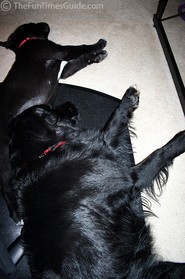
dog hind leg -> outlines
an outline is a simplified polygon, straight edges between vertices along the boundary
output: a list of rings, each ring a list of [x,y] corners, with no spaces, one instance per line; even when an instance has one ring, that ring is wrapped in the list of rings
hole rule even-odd
[[[151,153],[148,157],[138,164],[132,168],[132,176],[134,181],[135,189],[140,192],[144,189],[148,191],[148,192],[154,190],[152,189],[153,181],[156,179],[160,180],[160,176],[163,180],[158,182],[161,183],[165,184],[167,180],[168,176],[168,172],[167,169],[172,163],[174,158],[185,152],[185,131],[182,131],[175,135],[167,144]],[[164,172],[164,176],[160,174]]]
[[[185,264],[183,263],[165,262],[159,262],[157,265],[150,268],[144,273],[147,275],[143,276],[142,275],[142,279],[164,279],[181,279],[185,278]]]

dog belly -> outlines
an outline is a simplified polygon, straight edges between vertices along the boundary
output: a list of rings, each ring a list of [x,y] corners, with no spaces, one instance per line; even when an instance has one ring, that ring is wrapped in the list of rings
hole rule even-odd
[[[66,61],[62,61],[60,65],[60,70],[59,70],[57,79],[60,80],[61,75],[65,66],[68,62]]]

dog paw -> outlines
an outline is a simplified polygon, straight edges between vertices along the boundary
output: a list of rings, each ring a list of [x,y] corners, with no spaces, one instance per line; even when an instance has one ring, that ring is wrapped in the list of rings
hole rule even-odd
[[[126,92],[124,96],[125,102],[126,100],[129,104],[130,108],[130,110],[134,110],[138,107],[139,103],[139,93],[140,95],[139,91],[138,91],[136,86],[132,87],[129,87]]]
[[[105,47],[106,47],[107,43],[108,42],[104,39],[100,39],[97,43],[98,47],[102,49]]]
[[[89,54],[88,59],[88,64],[97,63],[101,62],[102,61],[107,57],[108,53],[104,50],[99,53],[94,52]]]

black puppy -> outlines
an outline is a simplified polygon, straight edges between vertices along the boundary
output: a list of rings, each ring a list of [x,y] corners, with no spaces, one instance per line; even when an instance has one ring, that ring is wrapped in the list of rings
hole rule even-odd
[[[10,159],[14,174],[11,184],[13,191],[13,198],[20,218],[24,218],[24,226],[22,234],[25,247],[25,252],[28,257],[32,278],[37,279],[81,278],[108,279],[118,278],[123,279],[165,279],[169,278],[180,279],[185,278],[185,264],[162,262],[152,252],[152,240],[149,227],[146,226],[140,198],[140,194],[143,190],[154,191],[153,181],[160,178],[162,172],[167,173],[167,168],[172,162],[174,158],[185,151],[185,132],[181,132],[177,135],[163,147],[155,151],[139,164],[131,166],[128,160],[128,153],[130,149],[128,142],[127,126],[133,110],[138,106],[139,99],[138,92],[133,88],[128,88],[121,102],[102,131],[92,131],[80,130],[75,124],[77,120],[77,111],[70,103],[64,104],[61,113],[46,106],[36,106],[25,111],[10,123]]]
[[[16,59],[12,67],[4,81],[0,85],[0,104],[1,108],[0,113],[0,181],[3,185],[3,189],[8,201],[8,181],[10,176],[10,172],[8,156],[7,122],[11,117],[20,113],[29,107],[39,104],[48,104],[54,94],[57,83],[59,78],[66,78],[88,65],[92,63],[96,63],[101,61],[108,55],[103,49],[106,45],[106,41],[102,39],[93,45],[69,46],[63,46],[56,44],[48,39],[48,35],[50,31],[48,24],[44,23],[31,23],[22,25],[11,34],[6,42],[0,42],[0,45],[15,52],[16,56]],[[62,61],[68,61],[63,70],[61,76],[58,76],[60,67]]]

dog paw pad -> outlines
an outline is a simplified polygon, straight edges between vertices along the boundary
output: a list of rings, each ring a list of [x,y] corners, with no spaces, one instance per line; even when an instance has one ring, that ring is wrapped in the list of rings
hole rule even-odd
[[[136,109],[138,107],[139,103],[139,98],[140,92],[138,91],[136,86],[132,87],[134,86],[130,87],[129,87],[126,92],[124,96],[128,103],[129,100],[129,103],[130,109]]]
[[[94,63],[98,63],[104,60],[107,56],[108,55],[106,51],[104,50],[99,53],[95,53],[95,52],[90,54],[89,59],[88,57],[88,62],[89,64]]]

